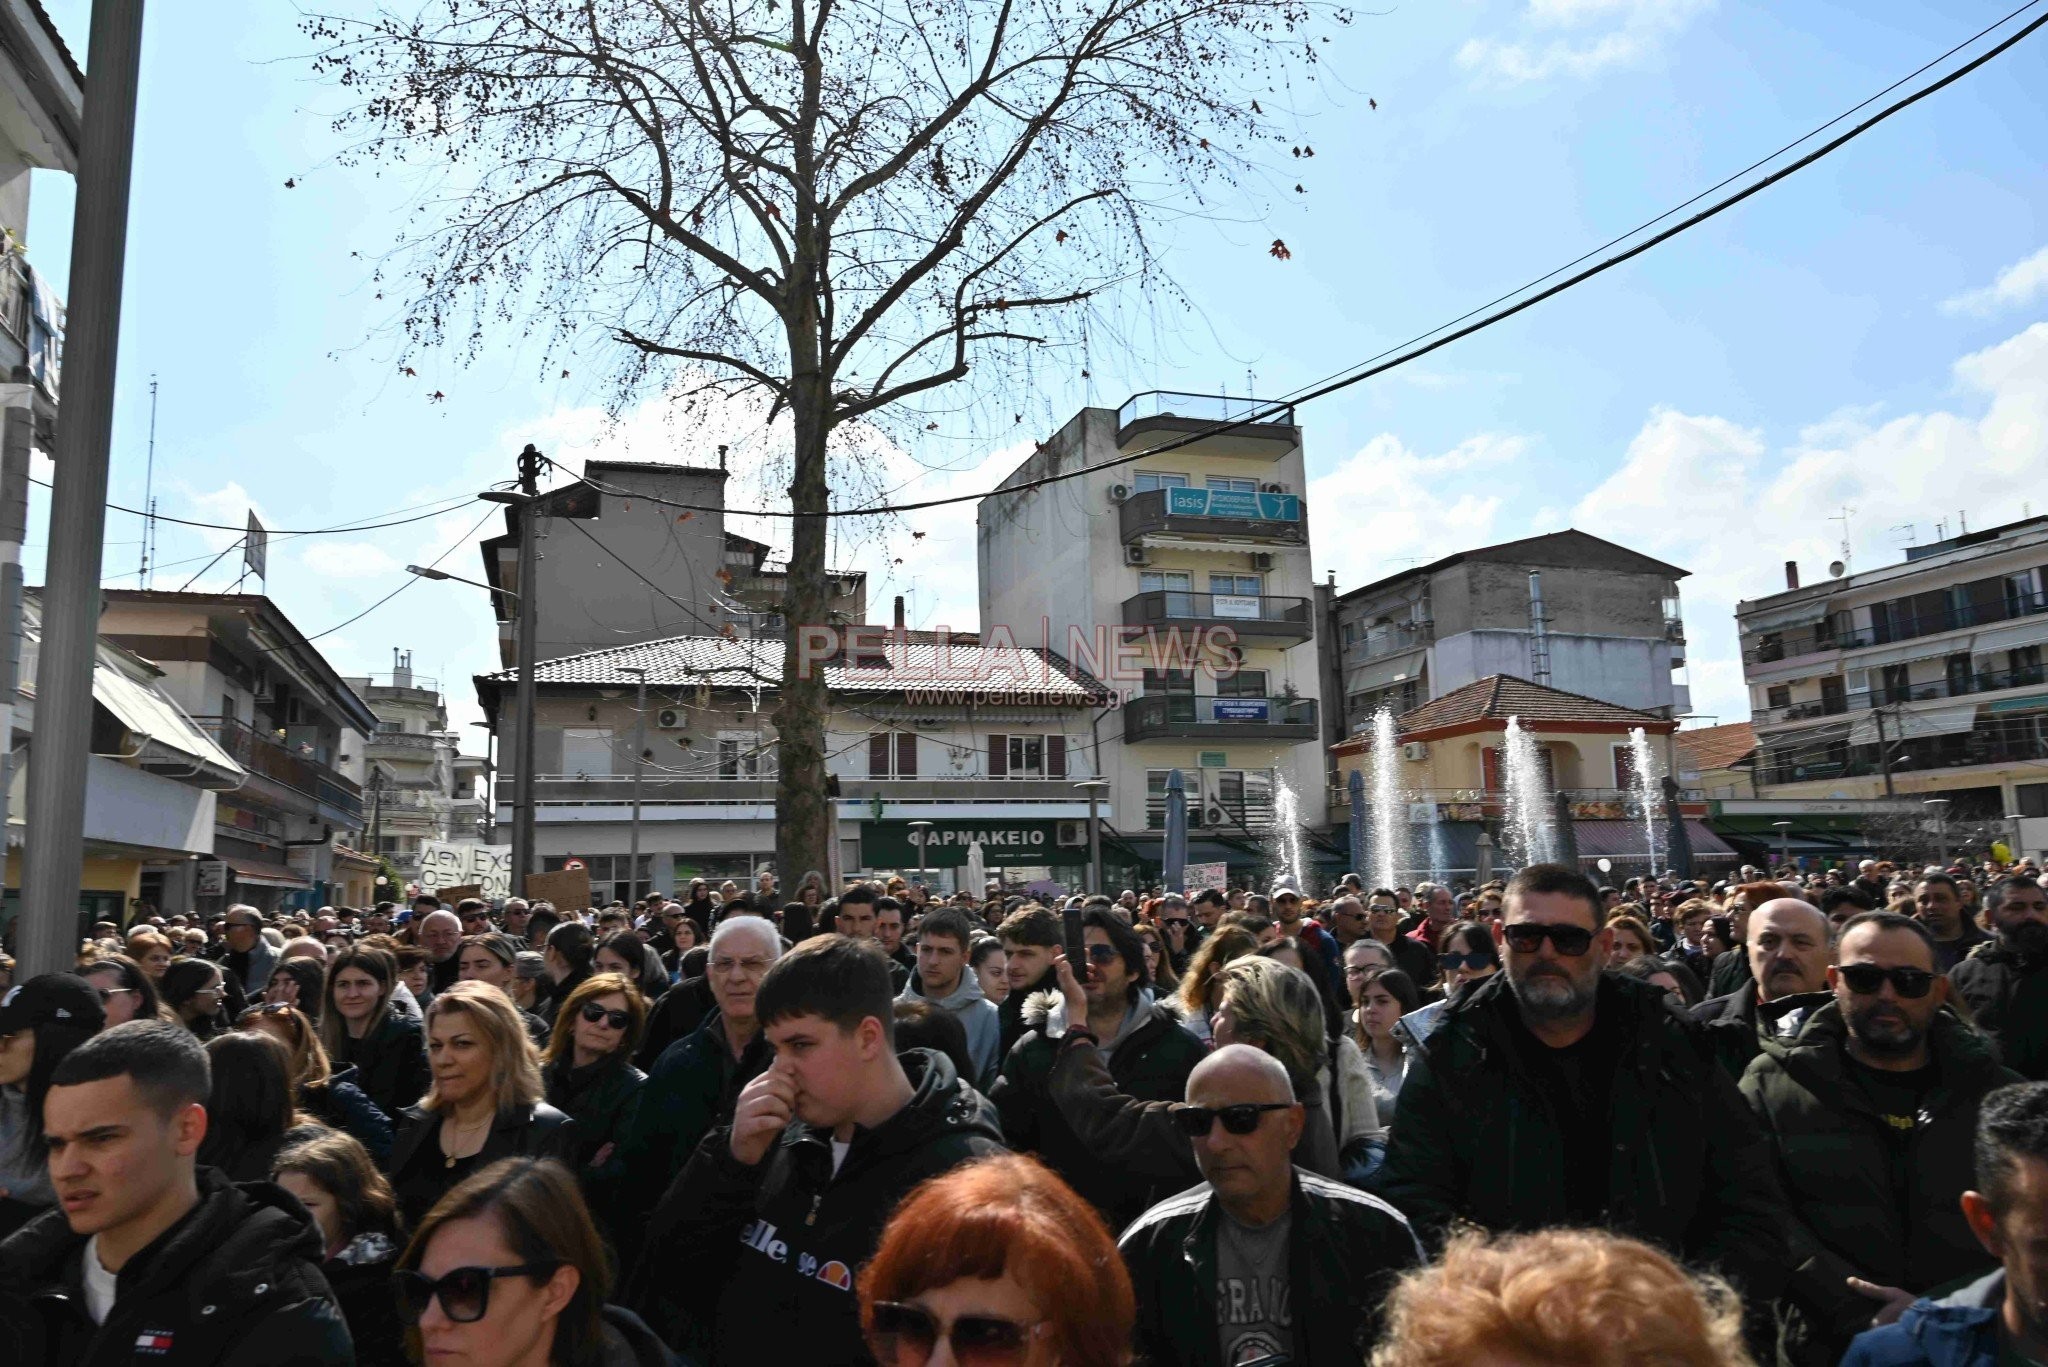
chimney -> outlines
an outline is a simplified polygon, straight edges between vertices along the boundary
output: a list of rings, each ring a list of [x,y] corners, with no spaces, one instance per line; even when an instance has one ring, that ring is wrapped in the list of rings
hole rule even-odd
[[[902,632],[906,629],[905,610],[905,599],[903,595],[895,595],[894,600],[893,625],[896,632]]]
[[[1799,574],[1797,562],[1793,560],[1787,560],[1784,566],[1785,570],[1786,586],[1788,590],[1797,590],[1800,586]]]

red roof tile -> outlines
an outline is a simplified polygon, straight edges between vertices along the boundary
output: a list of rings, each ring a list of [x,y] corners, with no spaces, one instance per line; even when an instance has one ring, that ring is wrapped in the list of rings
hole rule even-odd
[[[1669,725],[1668,719],[1650,712],[1625,707],[1507,675],[1494,675],[1468,684],[1397,717],[1397,731],[1406,734],[1486,720],[1506,721],[1510,717],[1519,717],[1526,725],[1543,722],[1606,723],[1629,726]]]

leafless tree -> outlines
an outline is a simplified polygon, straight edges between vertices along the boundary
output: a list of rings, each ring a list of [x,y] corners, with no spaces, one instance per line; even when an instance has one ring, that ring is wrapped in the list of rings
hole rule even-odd
[[[1314,71],[1322,29],[1350,16],[1307,0],[434,0],[419,12],[308,18],[317,70],[355,96],[339,123],[353,161],[426,167],[434,185],[387,267],[407,348],[451,346],[467,357],[508,335],[540,339],[549,362],[605,338],[615,401],[657,390],[700,398],[765,397],[771,415],[787,415],[791,568],[783,614],[790,631],[779,698],[778,862],[783,870],[822,867],[834,824],[825,784],[823,677],[798,671],[796,631],[827,620],[827,516],[847,501],[827,473],[836,435],[866,424],[902,435],[923,430],[936,399],[1005,398],[1049,349],[1073,342],[1093,306],[1165,285],[1153,234],[1174,216],[1203,216],[1270,184],[1262,170],[1314,151],[1285,144],[1279,118]]]

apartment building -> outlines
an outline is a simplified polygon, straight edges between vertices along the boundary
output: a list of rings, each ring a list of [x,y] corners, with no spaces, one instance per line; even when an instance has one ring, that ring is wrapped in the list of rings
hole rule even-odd
[[[1948,820],[1982,820],[2009,816],[2033,824],[2029,850],[2048,844],[2048,599],[2048,516],[2030,518],[1909,548],[1900,562],[1879,568],[1801,584],[1798,566],[1788,561],[1786,590],[1737,604],[1736,612],[1758,750],[1754,772],[1759,798],[1942,798]]]
[[[981,638],[1049,649],[1110,686],[1121,705],[1096,727],[1099,772],[1109,783],[1115,849],[1135,871],[1160,860],[1168,773],[1179,768],[1188,787],[1191,862],[1227,862],[1235,874],[1273,867],[1265,850],[1284,812],[1310,831],[1325,821],[1318,631],[1314,605],[1302,435],[1291,408],[1244,399],[1156,392],[1134,396],[1119,409],[1087,408],[1077,414],[977,505]]]
[[[450,729],[445,703],[437,681],[414,672],[410,652],[393,650],[393,669],[389,675],[352,677],[344,681],[366,702],[377,721],[365,744],[366,853],[387,857],[404,878],[418,875],[421,844],[425,842],[482,843],[480,823],[487,810],[476,789],[486,767],[483,759],[460,755],[461,734]]]

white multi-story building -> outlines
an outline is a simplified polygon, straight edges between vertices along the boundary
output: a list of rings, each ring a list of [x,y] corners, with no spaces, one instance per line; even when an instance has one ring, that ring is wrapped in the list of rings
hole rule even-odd
[[[1902,563],[1801,586],[1795,564],[1787,563],[1787,590],[1736,605],[1758,749],[1755,774],[1759,797],[1947,799],[1946,819],[1977,821],[2006,815],[2041,824],[2024,842],[2030,850],[2048,843],[2048,672],[2043,672],[2048,623],[2048,516],[2032,518],[1907,549]]]
[[[997,487],[977,508],[981,638],[1051,649],[1111,687],[1122,703],[1093,726],[1094,764],[1111,785],[1109,815],[1124,866],[1159,859],[1168,774],[1180,769],[1187,787],[1191,862],[1227,862],[1235,874],[1273,867],[1265,851],[1291,792],[1297,825],[1313,830],[1325,821],[1325,769],[1318,701],[1320,671],[1301,432],[1284,406],[1192,395],[1149,392],[1116,409],[1084,408]],[[1219,420],[1262,418],[1210,435]],[[1031,488],[1049,475],[1075,476]]]
[[[414,674],[410,653],[394,650],[394,669],[388,676],[363,676],[345,680],[376,716],[375,729],[366,739],[364,788],[369,853],[389,858],[402,876],[417,875],[422,842],[478,843],[484,838],[478,827],[485,808],[475,789],[484,769],[483,760],[459,755],[460,733],[450,730],[444,699],[435,680]]]

